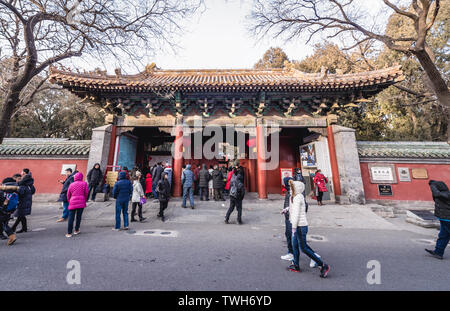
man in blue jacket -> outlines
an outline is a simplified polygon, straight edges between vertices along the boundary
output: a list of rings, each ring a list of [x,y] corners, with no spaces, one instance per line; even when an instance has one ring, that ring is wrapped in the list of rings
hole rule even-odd
[[[124,224],[124,230],[128,230],[129,223],[128,214],[128,206],[132,196],[133,188],[131,182],[126,178],[126,173],[122,171],[119,174],[118,180],[115,184],[113,188],[113,196],[116,200],[116,222],[114,230],[120,230],[121,224],[121,213],[123,214]]]
[[[183,200],[182,207],[186,209],[186,203],[187,195],[189,195],[190,205],[193,210],[194,208],[193,185],[194,185],[194,174],[191,169],[191,165],[189,164],[188,164],[182,174],[181,182],[183,186]]]

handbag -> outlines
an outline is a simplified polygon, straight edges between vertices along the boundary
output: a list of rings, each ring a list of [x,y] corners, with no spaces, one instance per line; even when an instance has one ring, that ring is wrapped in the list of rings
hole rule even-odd
[[[140,202],[141,205],[145,204],[147,201],[145,197],[141,197]]]

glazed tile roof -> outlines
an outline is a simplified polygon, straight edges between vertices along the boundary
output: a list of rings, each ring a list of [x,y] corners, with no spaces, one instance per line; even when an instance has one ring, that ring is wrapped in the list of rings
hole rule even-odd
[[[76,87],[99,91],[142,91],[163,89],[184,90],[214,89],[219,90],[238,90],[277,89],[293,89],[302,91],[321,90],[342,90],[360,87],[370,87],[376,85],[389,85],[403,80],[404,78],[401,66],[397,66],[375,71],[344,75],[319,73],[315,74],[304,73],[294,69],[280,69],[264,70],[244,69],[222,70],[157,70],[154,66],[147,66],[145,71],[136,75],[121,75],[118,70],[115,75],[108,75],[103,71],[99,71],[87,73],[75,73],[66,69],[57,69],[53,66],[50,70],[50,81],[68,87]]]
[[[90,140],[76,141],[77,140],[72,141],[67,139],[10,139],[12,138],[4,140],[3,144],[0,144],[0,156],[62,156],[60,155],[69,156],[87,156],[89,153],[91,141]]]
[[[358,141],[357,146],[360,159],[361,158],[401,158],[420,159],[418,158],[427,159],[441,159],[450,160],[450,145],[445,142],[370,142]]]

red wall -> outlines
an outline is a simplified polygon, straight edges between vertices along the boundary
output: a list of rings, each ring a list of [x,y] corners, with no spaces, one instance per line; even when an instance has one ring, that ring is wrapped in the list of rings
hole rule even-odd
[[[39,159],[37,158],[33,159],[0,159],[0,181],[17,173],[21,173],[23,168],[28,168],[32,173],[34,180],[35,180],[36,194],[55,194],[60,193],[62,186],[57,180],[64,179],[64,177],[61,173],[62,164],[77,164],[77,170],[83,173],[86,179],[87,163],[89,159]]]
[[[364,186],[365,196],[366,200],[397,200],[420,201],[432,201],[432,195],[428,184],[429,180],[436,180],[443,181],[448,185],[450,185],[450,165],[442,164],[415,164],[386,162],[385,164],[395,164],[395,172],[397,175],[397,184],[392,184],[393,196],[379,196],[377,184],[372,184],[370,181],[370,175],[368,165],[370,163],[360,163],[363,182]],[[397,167],[408,167],[410,170],[411,182],[402,182],[398,180],[398,174]],[[428,179],[413,179],[411,171],[412,168],[423,168],[427,169],[428,175]],[[381,164],[378,161],[377,164]]]

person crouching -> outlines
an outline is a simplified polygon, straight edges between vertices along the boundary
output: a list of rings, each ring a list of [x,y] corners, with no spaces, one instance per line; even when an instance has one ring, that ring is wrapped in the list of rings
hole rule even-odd
[[[87,183],[83,181],[83,174],[79,172],[74,176],[74,182],[70,184],[67,193],[67,199],[69,203],[68,210],[69,210],[68,223],[68,230],[66,236],[68,238],[72,237],[72,234],[77,235],[80,233],[80,227],[83,213],[89,193],[89,187]],[[75,230],[73,233],[73,225],[76,217]]]

